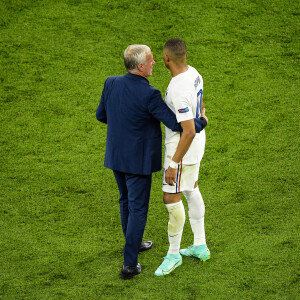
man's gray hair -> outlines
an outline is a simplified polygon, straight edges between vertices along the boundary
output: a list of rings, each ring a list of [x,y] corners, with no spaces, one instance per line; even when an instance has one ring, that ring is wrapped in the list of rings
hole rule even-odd
[[[130,45],[125,49],[124,54],[124,64],[128,72],[129,71],[138,71],[138,65],[141,64],[145,64],[146,62],[146,54],[151,53],[151,49],[146,45],[133,44],[135,45]]]

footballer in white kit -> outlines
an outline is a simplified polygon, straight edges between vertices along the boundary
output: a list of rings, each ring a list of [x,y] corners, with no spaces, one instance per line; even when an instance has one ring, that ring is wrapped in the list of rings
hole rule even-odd
[[[188,70],[172,78],[167,89],[165,96],[165,101],[168,106],[176,115],[177,121],[180,122],[189,120],[201,117],[201,109],[203,90],[203,81],[202,77],[194,67],[188,65]],[[197,133],[189,149],[179,164],[178,168],[176,184],[172,186],[167,184],[164,177],[163,184],[163,191],[169,193],[177,193],[185,191],[192,191],[198,179],[198,175],[200,166],[200,162],[204,154],[206,135],[204,129],[199,133]],[[180,138],[180,132],[175,132],[166,127],[165,128],[165,150],[164,175],[169,166],[171,160],[176,151]]]
[[[173,38],[168,40],[165,44],[163,52],[163,57],[166,68],[170,70],[172,77],[166,92],[165,101],[168,107],[175,113],[177,120],[181,125],[183,130],[181,134],[177,133],[165,128],[165,154],[163,184],[163,200],[169,214],[168,227],[168,232],[169,248],[166,256],[161,264],[154,273],[157,276],[161,276],[168,275],[182,264],[182,256],[191,257],[195,257],[202,261],[210,260],[210,252],[206,244],[204,223],[205,207],[203,199],[198,186],[198,176],[201,160],[204,154],[205,142],[206,138],[204,128],[207,124],[208,119],[205,114],[205,107],[202,108],[203,82],[202,77],[194,67],[187,65],[186,60],[188,56],[185,43],[181,39]],[[181,241],[185,220],[185,210],[182,200],[182,193],[186,199],[188,206],[188,214],[190,223],[194,236],[193,244],[186,248],[180,249]],[[203,130],[199,133],[195,133],[194,122],[193,118],[200,118],[203,123]]]

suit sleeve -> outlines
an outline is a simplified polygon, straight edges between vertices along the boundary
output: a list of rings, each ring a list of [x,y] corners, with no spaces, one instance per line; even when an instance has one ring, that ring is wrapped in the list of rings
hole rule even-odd
[[[162,122],[162,123],[173,131],[177,131],[182,132],[182,128],[181,127],[178,123],[175,115],[165,103],[162,98],[161,94],[158,90],[154,90],[154,91],[149,100],[148,105],[148,109],[151,114],[157,119]]]
[[[196,118],[194,119],[196,132],[198,133],[204,129],[206,127],[207,123],[206,119],[202,117],[198,118]]]
[[[96,111],[96,117],[100,122],[107,123],[107,118],[105,106],[105,95],[106,93],[105,82],[104,87],[101,97],[99,105]]]

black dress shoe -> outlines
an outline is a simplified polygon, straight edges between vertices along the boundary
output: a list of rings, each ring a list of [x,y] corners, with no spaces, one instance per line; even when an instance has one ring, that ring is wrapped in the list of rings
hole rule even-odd
[[[153,242],[151,241],[145,241],[147,242],[142,242],[139,249],[139,252],[141,252],[151,249],[153,245]]]
[[[139,263],[135,266],[127,266],[123,265],[120,276],[121,279],[125,279],[124,280],[133,278],[134,276],[140,274],[142,269],[142,267],[140,263]]]

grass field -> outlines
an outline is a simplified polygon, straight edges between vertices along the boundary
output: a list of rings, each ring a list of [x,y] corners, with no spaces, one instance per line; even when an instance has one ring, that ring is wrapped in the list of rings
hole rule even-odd
[[[28,0],[0,0],[0,95],[1,99],[0,214],[0,299],[299,299],[299,48],[299,2],[286,0],[209,0],[205,1],[167,0],[163,1],[53,0],[38,1]],[[185,39],[189,54],[188,62],[199,70],[204,80],[204,98],[208,119],[206,152],[201,165],[199,184],[206,206],[206,226],[207,242],[212,254],[211,260],[204,264],[192,259],[184,258],[183,265],[167,277],[157,278],[153,274],[167,250],[167,213],[162,201],[161,182],[162,172],[154,174],[145,240],[152,239],[156,246],[150,251],[139,256],[144,269],[143,273],[130,281],[121,281],[118,277],[122,262],[123,239],[118,208],[118,190],[111,171],[103,167],[107,127],[96,120],[95,115],[105,79],[109,76],[125,74],[121,53],[129,44],[142,43],[151,46],[156,62],[150,82],[164,93],[171,77],[162,62],[162,49],[165,41],[172,37]],[[192,241],[192,234],[187,220],[181,246],[188,246]]]

